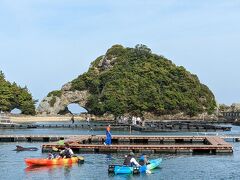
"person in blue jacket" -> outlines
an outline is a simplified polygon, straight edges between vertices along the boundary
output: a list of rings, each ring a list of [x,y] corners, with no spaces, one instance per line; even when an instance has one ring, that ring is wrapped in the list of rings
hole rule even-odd
[[[110,139],[112,139],[110,129],[110,125],[108,125],[108,127],[106,129],[106,139],[104,143],[104,145],[111,145],[112,144],[112,140]]]
[[[149,164],[149,162],[147,158],[147,155],[146,154],[142,154],[139,161],[139,164],[142,166]]]

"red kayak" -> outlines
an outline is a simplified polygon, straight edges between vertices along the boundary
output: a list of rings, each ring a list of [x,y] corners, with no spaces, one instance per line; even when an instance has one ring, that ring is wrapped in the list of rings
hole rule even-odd
[[[25,162],[27,166],[43,166],[60,165],[64,165],[78,163],[78,162],[82,163],[84,162],[84,158],[80,156],[78,157],[67,158],[61,159],[63,158],[59,159],[51,159],[35,158],[31,158],[25,159]]]

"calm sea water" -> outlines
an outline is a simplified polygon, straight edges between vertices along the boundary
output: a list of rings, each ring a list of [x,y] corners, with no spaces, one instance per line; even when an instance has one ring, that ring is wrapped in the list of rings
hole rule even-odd
[[[35,180],[56,179],[74,179],[97,179],[95,180],[104,179],[110,179],[114,180],[127,179],[146,179],[161,180],[170,179],[177,180],[182,179],[186,180],[201,179],[207,180],[212,179],[240,179],[240,143],[232,143],[234,146],[234,154],[214,155],[171,154],[154,154],[150,155],[149,159],[160,157],[164,158],[160,168],[154,170],[151,175],[142,174],[138,176],[134,175],[109,175],[107,171],[109,164],[117,164],[122,163],[124,154],[78,154],[85,157],[85,163],[81,165],[63,166],[49,167],[33,168],[31,169],[26,167],[24,163],[24,158],[31,157],[46,157],[48,154],[42,154],[40,150],[35,152],[18,152],[12,151],[16,145],[20,145],[28,147],[32,146],[40,148],[42,143],[0,143],[0,179],[18,180],[19,179]],[[76,134],[87,134],[90,132],[86,131],[61,129],[36,129],[32,130],[0,130],[0,134]],[[227,132],[225,133],[240,134],[240,127],[233,126],[232,132]],[[182,135],[193,134],[191,133],[169,133],[173,135],[179,134]],[[112,132],[118,134],[126,134],[126,132]],[[105,133],[97,130],[96,134],[103,134]],[[140,154],[136,154],[138,157]]]

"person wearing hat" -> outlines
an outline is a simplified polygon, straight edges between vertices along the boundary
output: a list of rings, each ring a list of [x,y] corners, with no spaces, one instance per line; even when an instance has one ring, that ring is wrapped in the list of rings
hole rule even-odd
[[[133,166],[134,165],[138,167],[142,166],[136,161],[135,157],[134,159],[134,154],[135,153],[131,152],[126,156],[125,157],[123,165],[129,166]]]

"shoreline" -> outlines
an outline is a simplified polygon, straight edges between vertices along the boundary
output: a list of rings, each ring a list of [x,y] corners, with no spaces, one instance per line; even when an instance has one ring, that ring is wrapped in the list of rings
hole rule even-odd
[[[68,115],[63,115],[49,116],[37,115],[33,116],[27,115],[8,115],[9,118],[12,122],[17,123],[25,123],[44,122],[70,122],[72,116]],[[155,117],[152,118],[146,119],[145,122],[150,122],[148,121],[155,122],[168,122],[181,121],[204,122],[202,121],[209,122],[226,122],[226,120],[219,118],[218,120],[214,119],[203,119],[205,120],[198,118],[200,119],[192,118],[194,119],[184,118],[163,118],[159,119]],[[74,115],[74,121],[86,121],[87,117],[89,117],[91,121],[105,121],[107,122],[114,121],[113,118],[109,117],[98,117],[91,115],[87,115],[83,114],[85,115]]]
[[[34,116],[18,115],[10,115],[8,116],[11,121],[15,123],[26,123],[43,122],[71,122],[71,117],[73,116],[66,116],[68,115],[62,116],[37,116],[39,115]],[[86,116],[84,115],[74,115],[74,121],[86,121]],[[93,121],[112,121],[111,119],[103,118],[90,117],[90,120]]]
[[[71,120],[71,116],[9,116],[10,120],[15,123],[25,123],[42,122],[70,122]],[[85,119],[79,116],[74,116],[74,120],[77,121],[84,121]]]

